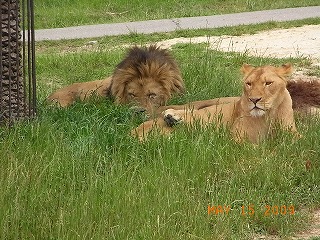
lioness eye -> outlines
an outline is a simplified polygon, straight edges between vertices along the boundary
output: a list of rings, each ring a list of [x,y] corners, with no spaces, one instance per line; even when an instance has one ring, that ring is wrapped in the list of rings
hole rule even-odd
[[[268,81],[264,83],[266,84],[264,85],[268,86],[272,84],[274,82]]]
[[[128,94],[131,98],[135,98],[137,96],[133,93],[128,93]]]
[[[249,87],[251,87],[252,83],[251,85],[251,82],[246,82],[246,85]]]

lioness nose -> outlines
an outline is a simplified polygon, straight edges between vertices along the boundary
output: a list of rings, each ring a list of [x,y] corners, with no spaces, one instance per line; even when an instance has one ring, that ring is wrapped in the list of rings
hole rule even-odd
[[[261,98],[249,98],[251,102],[253,102],[255,104],[261,100]]]

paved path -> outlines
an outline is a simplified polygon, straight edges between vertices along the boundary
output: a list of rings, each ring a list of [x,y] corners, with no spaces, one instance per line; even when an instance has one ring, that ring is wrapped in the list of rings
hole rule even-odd
[[[211,28],[215,28],[229,26],[234,26],[244,24],[254,24],[272,21],[285,21],[298,20],[302,19],[320,17],[320,6],[316,6],[312,7],[292,8],[261,11],[249,12],[230,14],[207,16],[194,17],[144,21],[93,25],[51,29],[37,30],[35,32],[36,41],[47,40],[75,39],[80,38],[88,38],[121,35],[133,33],[142,33],[146,34],[158,32],[169,32],[177,30]]]

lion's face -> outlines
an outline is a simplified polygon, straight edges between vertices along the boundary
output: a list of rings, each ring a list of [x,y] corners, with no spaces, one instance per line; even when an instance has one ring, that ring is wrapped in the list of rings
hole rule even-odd
[[[157,108],[164,105],[173,94],[184,92],[184,86],[180,71],[176,63],[172,57],[167,51],[151,45],[149,48],[141,48],[135,47],[130,50],[127,57],[118,65],[113,75],[110,91],[115,100],[116,103],[127,104],[129,103],[134,104],[141,109],[145,110],[150,113]]]
[[[244,75],[243,83],[244,81],[244,90],[243,94],[242,103],[243,108],[249,112],[251,116],[257,117],[262,116],[271,109],[275,109],[282,101],[284,97],[284,91],[286,91],[286,76],[292,72],[292,66],[289,64],[282,65],[281,67],[266,66],[255,68],[250,65],[244,64],[241,70]]]
[[[139,79],[139,80],[128,83],[124,91],[124,99],[122,99],[128,103],[132,103],[138,106],[143,109],[150,110],[154,108],[165,105],[167,101],[170,97],[170,92],[166,91],[161,83],[153,80],[154,79]]]

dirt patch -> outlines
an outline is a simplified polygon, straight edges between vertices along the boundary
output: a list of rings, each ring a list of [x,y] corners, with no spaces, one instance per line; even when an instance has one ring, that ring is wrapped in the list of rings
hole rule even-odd
[[[286,238],[284,239],[297,240],[310,240],[316,237],[319,237],[320,235],[320,210],[315,210],[312,216],[312,220],[310,226],[306,231],[298,233],[294,237],[290,238]],[[253,237],[254,240],[278,240],[283,239],[277,236],[263,235],[260,234]]]
[[[303,239],[309,239],[313,237],[319,237],[320,235],[320,210],[316,210],[318,211],[314,211],[312,218],[311,225],[310,223],[310,227],[307,231],[297,234],[295,237],[291,238],[294,240]]]
[[[186,38],[175,38],[159,42],[160,46],[167,48],[179,43],[208,43],[211,49],[229,52],[237,52],[246,53],[250,55],[264,57],[274,57],[278,58],[297,57],[307,57],[315,60],[320,58],[320,25],[307,25],[301,27],[286,29],[274,30],[266,31],[251,35],[233,36],[218,36]]]

